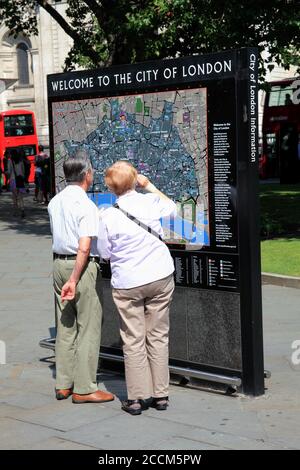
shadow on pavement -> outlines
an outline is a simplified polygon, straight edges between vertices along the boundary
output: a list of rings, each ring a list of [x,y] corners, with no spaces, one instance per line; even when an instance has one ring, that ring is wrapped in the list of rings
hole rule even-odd
[[[51,238],[50,226],[47,207],[39,204],[33,201],[33,193],[31,189],[29,194],[24,194],[25,214],[26,214],[25,218],[21,218],[20,215],[14,216],[13,211],[12,197],[10,192],[3,191],[0,195],[0,231],[13,230],[18,233],[35,235],[38,236],[44,236]]]

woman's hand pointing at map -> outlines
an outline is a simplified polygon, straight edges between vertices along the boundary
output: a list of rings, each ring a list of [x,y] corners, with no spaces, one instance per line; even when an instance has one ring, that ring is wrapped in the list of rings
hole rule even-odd
[[[151,183],[149,179],[145,176],[141,174],[138,174],[137,177],[137,186],[142,188],[147,191],[153,193],[158,194],[160,198],[165,199],[169,199],[166,195],[157,189],[154,184]]]
[[[149,179],[145,176],[141,174],[138,174],[137,177],[137,183],[138,187],[140,187],[146,189],[146,186],[150,183]]]

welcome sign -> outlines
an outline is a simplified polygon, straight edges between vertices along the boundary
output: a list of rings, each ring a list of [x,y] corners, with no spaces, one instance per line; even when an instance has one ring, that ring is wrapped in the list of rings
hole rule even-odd
[[[115,66],[108,69],[102,69],[95,71],[88,71],[76,72],[76,78],[73,72],[69,74],[58,74],[49,76],[48,87],[48,96],[66,95],[71,94],[75,95],[84,92],[96,93],[117,90],[127,89],[132,87],[137,88],[145,88],[145,86],[162,85],[169,85],[204,79],[214,79],[220,76],[224,77],[233,75],[236,70],[236,66],[235,55],[230,53],[224,53],[221,60],[216,57],[213,61],[211,55],[205,56],[197,56],[184,59],[169,60],[143,63],[136,65]]]
[[[258,58],[256,49],[244,49],[227,52],[60,74],[48,76],[49,117],[54,191],[60,191],[66,184],[62,167],[65,159],[73,156],[78,149],[84,149],[90,158],[94,171],[94,181],[88,196],[100,207],[107,207],[114,203],[114,196],[108,192],[104,184],[104,170],[118,159],[126,159],[177,203],[177,218],[162,220],[165,238],[174,260],[176,289],[173,305],[175,322],[174,333],[171,337],[171,358],[173,363],[213,373],[222,370],[233,377],[241,377],[244,391],[259,394],[263,393],[263,374],[259,237],[257,192],[258,176],[257,133],[257,72]],[[111,315],[105,322],[109,331],[105,336],[107,343],[101,346],[112,352],[119,339],[109,340]],[[103,264],[103,275],[109,279],[109,268]],[[202,327],[208,333],[202,338]]]

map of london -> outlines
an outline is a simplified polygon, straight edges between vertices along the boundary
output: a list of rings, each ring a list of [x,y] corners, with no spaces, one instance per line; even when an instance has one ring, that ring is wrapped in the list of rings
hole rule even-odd
[[[108,193],[104,183],[104,170],[117,160],[126,160],[132,163],[138,171],[146,176],[162,191],[177,203],[178,215],[174,220],[162,220],[166,241],[184,244],[193,249],[209,244],[207,153],[207,121],[206,88],[182,90],[113,97],[97,98],[52,103],[56,189],[60,191],[66,185],[62,168],[64,160],[75,153],[77,149],[84,149],[88,154],[94,169],[94,182],[89,195],[98,206],[114,204],[115,197]]]

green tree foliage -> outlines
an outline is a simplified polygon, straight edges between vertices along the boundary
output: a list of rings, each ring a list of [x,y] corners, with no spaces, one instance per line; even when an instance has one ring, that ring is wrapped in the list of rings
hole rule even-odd
[[[37,33],[37,8],[44,8],[75,42],[67,58],[65,66],[68,71],[76,66],[93,67],[135,62],[160,58],[174,57],[225,50],[249,46],[257,46],[261,53],[267,46],[269,54],[267,64],[261,59],[260,64],[260,75],[263,80],[267,67],[272,68],[272,62],[288,68],[291,64],[299,66],[300,28],[300,9],[298,0],[274,0],[270,1],[246,0],[74,0],[68,1],[67,20],[60,15],[55,7],[55,2],[44,0],[2,0],[0,7],[0,17],[11,30],[13,35],[22,32],[29,35]]]

